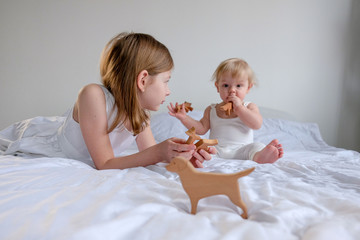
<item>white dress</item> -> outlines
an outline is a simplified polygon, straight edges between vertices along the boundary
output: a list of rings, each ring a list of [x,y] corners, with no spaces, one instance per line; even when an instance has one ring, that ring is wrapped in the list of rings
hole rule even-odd
[[[253,160],[255,153],[263,149],[266,146],[262,143],[254,142],[253,130],[246,126],[238,117],[234,118],[221,118],[217,115],[216,110],[216,104],[212,104],[210,111],[210,132],[209,139],[218,139],[218,145],[215,146],[218,152],[217,155],[223,158],[232,159]],[[245,102],[243,106],[247,106],[250,102]]]
[[[73,107],[60,117],[37,117],[18,122],[1,131],[0,132],[0,149],[3,154],[30,156],[60,157],[67,158],[76,159],[88,164],[94,166],[93,162],[83,138],[79,124],[73,118]],[[135,136],[123,126],[119,124],[109,135],[115,156],[120,156],[122,152],[126,150],[135,141]],[[111,93],[104,87],[100,85],[104,92],[106,100],[106,109],[108,120],[108,126],[110,126],[116,114],[116,107],[113,112],[114,99]]]

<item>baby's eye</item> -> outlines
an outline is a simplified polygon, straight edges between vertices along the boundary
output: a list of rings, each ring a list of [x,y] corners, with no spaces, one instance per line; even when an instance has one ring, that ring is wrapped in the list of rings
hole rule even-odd
[[[224,84],[223,87],[227,88],[229,85],[228,84]]]
[[[242,86],[239,84],[236,86],[239,88]]]

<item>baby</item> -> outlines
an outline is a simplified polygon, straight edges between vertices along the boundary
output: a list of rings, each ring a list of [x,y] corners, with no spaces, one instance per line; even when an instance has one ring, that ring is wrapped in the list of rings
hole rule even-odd
[[[173,105],[172,103],[168,106],[169,114],[177,118],[189,129],[195,126],[196,134],[203,135],[210,129],[210,139],[218,139],[219,144],[216,147],[218,156],[224,158],[237,159],[241,159],[245,160],[250,159],[258,163],[273,163],[283,156],[283,150],[277,139],[272,140],[268,145],[258,142],[254,142],[253,137],[253,130],[257,130],[261,127],[263,119],[256,104],[244,100],[247,94],[253,86],[255,82],[254,73],[246,61],[236,58],[232,58],[222,62],[217,68],[213,75],[213,79],[215,79],[215,85],[222,101],[221,103],[216,104],[212,104],[205,109],[203,118],[198,121],[187,115],[183,103],[179,111],[177,110],[178,104]],[[230,109],[223,106],[230,106]]]

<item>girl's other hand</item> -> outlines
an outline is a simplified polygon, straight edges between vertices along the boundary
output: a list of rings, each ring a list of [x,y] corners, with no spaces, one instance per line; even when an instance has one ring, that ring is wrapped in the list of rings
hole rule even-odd
[[[195,151],[196,147],[194,144],[186,144],[186,140],[178,138],[170,138],[158,144],[160,151],[160,159],[161,159],[166,162],[170,162],[173,158],[179,156],[189,159],[192,157]]]

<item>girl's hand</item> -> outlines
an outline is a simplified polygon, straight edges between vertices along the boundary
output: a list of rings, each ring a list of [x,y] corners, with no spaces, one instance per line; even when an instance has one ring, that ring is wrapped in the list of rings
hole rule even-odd
[[[161,159],[166,162],[170,162],[174,157],[181,156],[187,159],[190,159],[193,155],[195,151],[196,147],[194,144],[186,144],[186,140],[178,138],[170,138],[158,144],[160,151],[160,159]]]
[[[201,148],[199,152],[195,151],[191,159],[190,160],[194,166],[194,167],[199,168],[203,168],[203,163],[206,159],[207,161],[210,160],[212,158],[211,154],[216,154],[217,152],[216,148],[212,147],[209,147],[209,152],[206,151],[202,149]]]
[[[185,118],[186,118],[187,114],[186,115],[185,105],[183,104],[179,105],[177,102],[175,105],[175,107],[171,102],[169,106],[167,106],[167,107],[169,111],[169,113],[170,115],[175,117],[181,121],[182,120]],[[178,111],[177,112],[177,107],[180,106],[181,106],[180,110]]]

